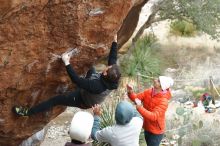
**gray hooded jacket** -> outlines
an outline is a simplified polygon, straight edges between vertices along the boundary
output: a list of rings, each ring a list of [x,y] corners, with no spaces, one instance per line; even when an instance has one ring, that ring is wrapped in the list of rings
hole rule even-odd
[[[143,119],[137,111],[133,107],[130,103],[126,101],[122,101],[117,105],[115,113],[116,124],[112,126],[105,127],[104,129],[100,130],[100,117],[96,116],[94,118],[94,122],[91,135],[93,139],[98,141],[101,142],[106,142],[111,144],[111,146],[139,146],[139,137],[142,127],[143,123]]]

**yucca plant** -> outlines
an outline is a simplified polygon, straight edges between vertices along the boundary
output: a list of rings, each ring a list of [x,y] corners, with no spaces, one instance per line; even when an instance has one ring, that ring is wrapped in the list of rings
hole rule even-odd
[[[146,76],[156,76],[160,74],[160,64],[159,59],[155,58],[152,54],[152,46],[156,41],[156,39],[154,35],[148,35],[138,40],[135,44],[133,49],[132,49],[130,54],[123,59],[121,63],[123,74],[125,74],[125,76],[134,77],[139,73]]]

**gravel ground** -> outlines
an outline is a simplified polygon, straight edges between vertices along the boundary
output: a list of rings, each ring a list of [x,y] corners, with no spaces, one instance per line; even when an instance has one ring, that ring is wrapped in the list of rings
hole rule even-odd
[[[78,109],[69,107],[66,111],[61,114],[53,120],[48,124],[48,130],[45,139],[41,144],[40,146],[64,146],[67,141],[70,141],[70,138],[68,134],[69,126],[72,118],[74,114]]]

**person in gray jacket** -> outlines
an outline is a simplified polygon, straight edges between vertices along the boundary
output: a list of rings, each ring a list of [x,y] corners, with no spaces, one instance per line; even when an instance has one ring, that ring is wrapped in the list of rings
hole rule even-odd
[[[105,127],[104,129],[100,129],[100,120],[101,110],[100,105],[95,105],[93,108],[94,117],[94,121],[91,136],[93,140],[96,140],[100,142],[106,142],[110,144],[112,146],[139,146],[139,135],[140,135],[143,123],[143,119],[140,115],[132,105],[132,104],[127,101],[121,101],[117,106],[116,108],[115,115],[116,124],[112,126]]]

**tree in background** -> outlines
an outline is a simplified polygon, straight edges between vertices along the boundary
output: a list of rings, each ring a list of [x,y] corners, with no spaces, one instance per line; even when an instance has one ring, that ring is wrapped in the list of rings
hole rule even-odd
[[[152,12],[149,17],[147,21],[145,21],[145,22],[136,34],[134,38],[133,37],[133,42],[137,41],[137,40],[143,33],[146,28],[150,27],[153,23],[165,20],[174,20],[187,21],[195,25],[196,25],[197,30],[209,34],[213,39],[219,38],[220,34],[220,0],[156,0],[158,1],[154,1],[154,4],[152,8]]]

